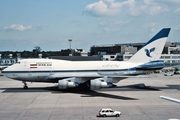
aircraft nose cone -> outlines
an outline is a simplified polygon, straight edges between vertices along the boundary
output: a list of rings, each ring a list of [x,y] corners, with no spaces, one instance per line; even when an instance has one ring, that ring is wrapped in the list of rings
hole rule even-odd
[[[11,76],[13,76],[11,72],[10,72],[8,68],[5,68],[5,69],[1,71],[1,75],[11,78]]]
[[[6,72],[7,74],[6,69],[5,69],[1,71],[0,74],[1,75],[2,75],[6,76]]]
[[[1,69],[0,71],[0,76],[3,76]]]

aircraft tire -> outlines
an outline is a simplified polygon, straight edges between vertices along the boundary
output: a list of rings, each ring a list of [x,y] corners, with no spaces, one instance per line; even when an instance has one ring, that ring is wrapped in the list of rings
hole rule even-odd
[[[28,89],[28,86],[24,86],[24,89]]]

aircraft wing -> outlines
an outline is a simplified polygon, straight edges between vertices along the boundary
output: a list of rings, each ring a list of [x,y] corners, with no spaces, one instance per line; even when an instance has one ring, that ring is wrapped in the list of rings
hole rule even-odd
[[[48,80],[55,79],[59,79],[74,78],[81,78],[86,80],[90,80],[93,79],[106,77],[111,78],[117,78],[115,79],[120,78],[120,79],[131,78],[150,78],[150,76],[146,75],[136,75],[138,76],[130,75],[122,75],[122,74],[120,75],[116,73],[112,74],[97,73],[97,74],[96,76],[89,74],[90,75],[86,74],[80,74],[72,75],[74,74],[70,75],[67,76],[65,74],[64,76],[60,75],[57,73],[58,74],[53,74],[47,77],[46,80],[50,79]]]
[[[150,78],[150,76],[144,75],[136,75],[138,76],[132,75],[124,75],[115,73],[113,74],[109,74],[97,73],[102,76],[112,77],[113,79],[113,77],[116,78]]]

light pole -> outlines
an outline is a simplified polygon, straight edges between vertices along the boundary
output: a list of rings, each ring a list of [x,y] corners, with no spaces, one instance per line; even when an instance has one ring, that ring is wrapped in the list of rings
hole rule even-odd
[[[72,39],[67,40],[69,41],[70,52],[69,56],[72,56],[72,52],[71,45]]]

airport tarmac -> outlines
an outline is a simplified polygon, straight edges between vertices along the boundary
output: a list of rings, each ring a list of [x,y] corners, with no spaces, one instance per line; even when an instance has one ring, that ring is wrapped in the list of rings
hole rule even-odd
[[[77,89],[67,90],[63,91],[57,89],[57,84],[47,83],[28,83],[29,89],[23,89],[23,85],[21,81],[17,81],[7,78],[3,76],[0,76],[0,120],[71,120],[69,119],[78,120],[130,120],[166,120],[174,118],[180,119],[180,104],[159,98],[161,95],[170,97],[180,99],[180,75],[169,76],[165,76],[161,73],[162,74],[154,74],[158,77],[144,78],[130,78],[120,81],[115,88],[105,88],[100,90],[92,91],[84,91]],[[122,115],[119,117],[109,117],[105,118],[96,116],[101,108],[111,108],[115,110],[121,111]]]

